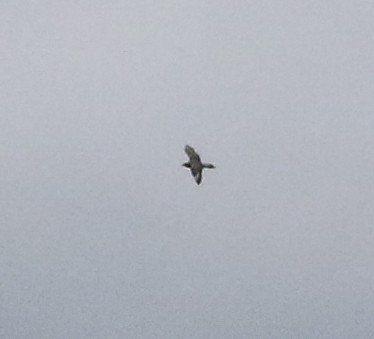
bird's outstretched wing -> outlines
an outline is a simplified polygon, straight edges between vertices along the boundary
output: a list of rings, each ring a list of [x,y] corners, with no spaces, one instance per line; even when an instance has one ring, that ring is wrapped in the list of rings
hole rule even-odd
[[[192,160],[200,160],[200,157],[199,156],[194,149],[194,148],[188,145],[185,146],[185,151],[188,156],[192,162]]]
[[[202,179],[202,171],[198,171],[198,170],[191,169],[191,173],[195,180],[198,185],[201,183]]]

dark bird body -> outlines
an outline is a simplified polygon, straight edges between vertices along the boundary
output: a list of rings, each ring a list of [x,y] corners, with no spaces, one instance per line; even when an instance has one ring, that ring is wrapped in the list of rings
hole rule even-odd
[[[209,163],[202,163],[200,157],[192,147],[188,145],[185,146],[185,151],[189,158],[189,162],[184,163],[183,166],[189,168],[191,171],[191,173],[195,180],[197,184],[200,184],[202,180],[202,172],[204,168],[208,168],[211,169],[215,168],[215,166]]]

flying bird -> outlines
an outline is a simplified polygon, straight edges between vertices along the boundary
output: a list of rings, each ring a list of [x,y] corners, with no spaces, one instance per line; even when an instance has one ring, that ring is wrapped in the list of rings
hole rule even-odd
[[[212,169],[216,167],[212,164],[208,163],[202,163],[200,157],[196,152],[192,146],[186,145],[184,149],[186,153],[189,158],[189,161],[183,164],[182,166],[189,168],[191,171],[191,173],[195,180],[198,185],[201,183],[202,179],[202,172],[204,168],[207,168]]]

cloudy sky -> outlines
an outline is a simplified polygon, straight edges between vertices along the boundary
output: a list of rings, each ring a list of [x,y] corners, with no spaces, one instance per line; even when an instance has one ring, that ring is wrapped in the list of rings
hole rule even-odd
[[[374,336],[374,62],[374,5],[371,1],[354,0],[152,1],[26,1],[16,0],[0,2],[0,217],[0,334],[1,338],[187,338],[368,338]],[[218,169],[206,171],[201,185],[197,187],[187,169],[180,166],[185,161],[184,144],[194,145],[204,160],[215,163]]]

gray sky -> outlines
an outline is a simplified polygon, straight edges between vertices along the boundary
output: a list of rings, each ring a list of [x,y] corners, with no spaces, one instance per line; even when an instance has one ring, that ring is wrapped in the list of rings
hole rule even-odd
[[[0,124],[0,216],[0,337],[5,338],[300,338],[365,338],[374,337],[374,179],[374,3],[355,0],[182,1],[13,1],[0,2]],[[201,186],[196,185],[188,171],[180,165],[187,160],[182,148],[188,143],[195,147],[206,161],[214,162],[218,169],[206,172]]]

